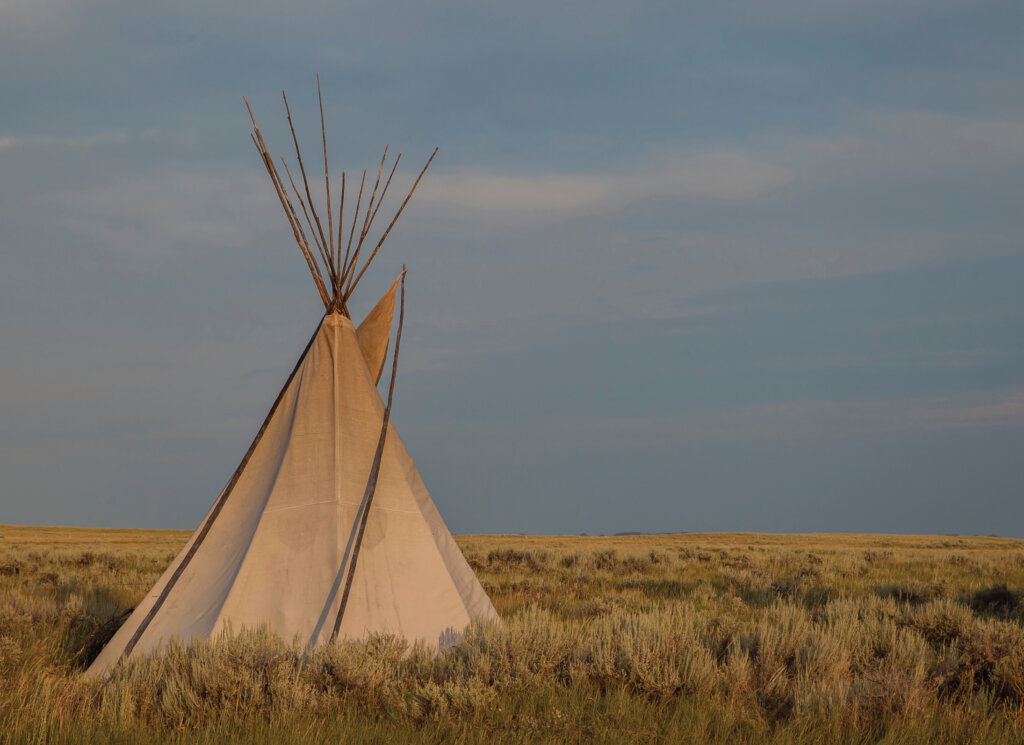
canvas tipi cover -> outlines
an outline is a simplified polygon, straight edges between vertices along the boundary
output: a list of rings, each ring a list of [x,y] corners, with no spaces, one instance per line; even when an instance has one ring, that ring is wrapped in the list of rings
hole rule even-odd
[[[393,425],[388,424],[377,469],[374,463],[381,439],[386,407],[376,388],[387,350],[396,285],[392,286],[357,331],[347,313],[341,288],[346,275],[338,260],[334,273],[328,271],[334,291],[326,312],[240,466],[190,540],[89,668],[89,674],[103,674],[124,658],[161,647],[172,639],[211,638],[223,631],[266,626],[286,640],[314,646],[336,638],[358,640],[374,633],[389,633],[441,647],[457,636],[471,620],[498,618],[492,604],[445,525]],[[343,615],[339,611],[351,570],[351,584]],[[375,488],[371,486],[370,472],[377,474]],[[365,510],[365,529],[358,529]]]

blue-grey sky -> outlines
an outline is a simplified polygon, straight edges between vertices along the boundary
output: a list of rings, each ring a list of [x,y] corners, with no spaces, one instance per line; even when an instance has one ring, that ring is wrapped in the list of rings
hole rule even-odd
[[[405,262],[409,266],[408,309],[394,418],[442,512],[455,532],[834,531],[1024,534],[1024,7],[1018,1],[936,0],[641,2],[209,2],[139,3],[122,0],[5,0],[0,15],[0,522],[192,528],[229,478],[320,316],[319,301],[251,142],[242,95],[248,95],[272,150],[290,151],[279,90],[288,89],[300,135],[314,153],[319,134],[314,72],[321,73],[334,174],[373,167],[385,142],[404,153],[407,177],[438,144],[441,153],[359,291],[354,310],[357,322]]]

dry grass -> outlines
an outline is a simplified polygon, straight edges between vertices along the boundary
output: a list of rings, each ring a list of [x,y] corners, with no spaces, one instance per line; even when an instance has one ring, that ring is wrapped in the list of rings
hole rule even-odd
[[[122,668],[105,687],[79,675],[126,610],[139,600],[188,536],[187,532],[0,527],[0,742],[572,742],[843,743],[1024,742],[1024,541],[994,538],[724,534],[609,538],[469,536],[458,539],[506,623],[473,628],[455,649],[436,657],[387,638],[321,649],[304,658],[289,644],[258,629],[210,644],[177,645]]]

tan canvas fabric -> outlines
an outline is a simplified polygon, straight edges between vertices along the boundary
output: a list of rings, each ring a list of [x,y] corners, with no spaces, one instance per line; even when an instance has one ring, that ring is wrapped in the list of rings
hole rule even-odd
[[[387,356],[392,320],[394,316],[394,310],[396,291],[401,278],[399,276],[359,326],[356,331],[357,338],[364,357],[376,384],[380,379]]]
[[[331,635],[348,566],[359,511],[381,427],[384,406],[350,320],[338,314],[326,315],[235,485],[199,547],[137,643],[132,655],[159,647],[171,638],[207,638],[223,630],[266,625],[286,639],[308,644],[326,643]],[[342,638],[361,639],[374,632],[387,632],[441,646],[475,618],[497,618],[491,602],[448,531],[399,436],[391,424],[347,608],[340,631]],[[102,674],[116,662],[196,537],[191,540],[89,668],[89,673]]]

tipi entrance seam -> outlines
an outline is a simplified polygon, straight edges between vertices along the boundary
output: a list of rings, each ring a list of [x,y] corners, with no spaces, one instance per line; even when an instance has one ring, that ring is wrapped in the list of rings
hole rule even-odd
[[[308,647],[316,644],[326,624],[332,619],[334,607],[339,598],[342,580],[350,560],[361,516],[365,508],[366,493],[361,501],[357,503],[341,500],[342,486],[339,467],[341,441],[336,427],[334,433],[335,482],[334,489],[338,509],[336,509],[339,539],[342,534],[342,506],[357,507],[355,517],[348,531],[349,535],[344,549],[341,554],[339,567],[326,597],[322,611],[308,641]],[[341,345],[338,338],[339,328],[331,324],[329,331],[329,346],[334,370],[332,398],[334,409],[332,413],[337,421],[339,401],[341,365],[336,356]]]

